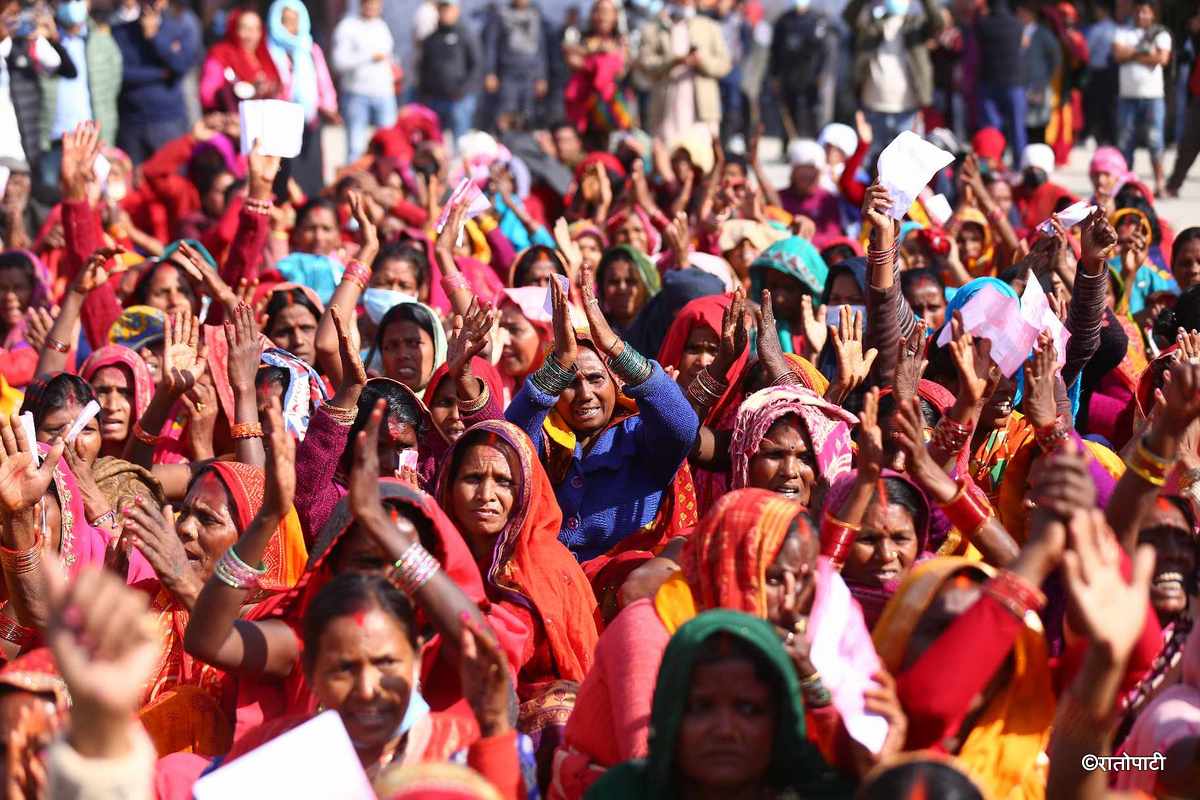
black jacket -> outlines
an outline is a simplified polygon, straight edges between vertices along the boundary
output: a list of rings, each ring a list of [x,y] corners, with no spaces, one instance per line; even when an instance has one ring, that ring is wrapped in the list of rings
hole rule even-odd
[[[483,71],[482,55],[478,40],[461,23],[450,27],[440,26],[423,41],[419,66],[419,90],[422,95],[440,99],[459,99],[469,92],[477,90]]]
[[[827,60],[827,46],[834,31],[828,18],[820,12],[810,10],[802,13],[792,9],[780,16],[774,26],[770,49],[767,75],[780,81],[785,91],[803,90],[816,85]]]
[[[1021,57],[1023,26],[1010,10],[998,2],[990,13],[980,17],[976,23],[976,34],[980,47],[981,69],[981,83],[995,87],[1018,87],[1024,85]]]

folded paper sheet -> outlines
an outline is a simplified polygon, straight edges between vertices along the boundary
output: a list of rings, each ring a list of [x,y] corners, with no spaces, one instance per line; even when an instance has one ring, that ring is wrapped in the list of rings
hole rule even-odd
[[[1062,210],[1057,215],[1064,228],[1068,230],[1083,221],[1095,211],[1097,206],[1088,204],[1087,200],[1081,200]],[[1038,225],[1038,230],[1047,235],[1054,235],[1054,228],[1049,218]]]
[[[73,444],[78,436],[84,429],[88,423],[98,415],[101,409],[97,401],[91,399],[81,411],[69,429],[64,440],[69,444]]]
[[[491,204],[476,183],[468,178],[463,178],[453,192],[442,209],[438,219],[436,229],[440,233],[448,220],[452,205],[467,201],[466,219],[471,219],[490,209]]]
[[[960,311],[964,329],[974,336],[988,339],[992,344],[991,357],[1006,377],[1011,377],[1027,358],[1040,331],[1022,317],[1018,299],[1004,295],[990,286],[986,286],[975,294]],[[939,336],[938,344],[945,347],[951,339],[951,326],[947,323]]]
[[[1038,329],[1039,334],[1047,329],[1051,332],[1056,350],[1057,366],[1061,369],[1065,362],[1066,348],[1071,335],[1050,306],[1046,295],[1039,281],[1031,276],[1021,297],[1021,315],[1029,324]]]
[[[553,277],[559,284],[565,296],[570,300],[570,281],[566,276],[555,273]],[[553,294],[551,285],[547,285],[544,304],[544,311],[553,318]]]
[[[951,207],[946,197],[942,194],[936,194],[924,201],[925,209],[933,222],[940,226],[944,226],[951,217],[953,212]]]
[[[256,139],[259,143],[260,152],[265,155],[287,158],[294,158],[300,154],[305,126],[304,110],[301,105],[280,100],[252,100],[239,103],[241,135],[241,151],[249,154]]]
[[[953,162],[953,155],[926,141],[912,131],[903,131],[881,153],[878,160],[879,183],[886,189],[893,203],[890,214],[896,220],[902,219],[921,191],[938,171]]]

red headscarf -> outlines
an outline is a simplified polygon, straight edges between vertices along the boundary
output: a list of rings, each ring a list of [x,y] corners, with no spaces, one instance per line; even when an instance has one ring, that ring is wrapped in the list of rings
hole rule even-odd
[[[664,366],[679,368],[688,339],[696,326],[704,325],[720,340],[724,312],[732,303],[731,295],[709,295],[692,300],[679,311],[667,332],[659,351],[657,360]],[[705,421],[715,420],[720,414],[733,396],[738,393],[737,381],[731,379],[727,388],[719,401],[712,407]],[[729,376],[741,376],[749,358],[749,347],[738,358],[730,369]],[[721,379],[726,376],[713,376]]]
[[[237,80],[253,83],[262,80],[280,85],[280,78],[267,47],[266,22],[262,24],[263,32],[254,54],[246,53],[238,36],[238,25],[242,16],[247,13],[257,13],[248,9],[237,9],[228,15],[224,37],[210,48],[208,55],[226,67],[233,70]]]
[[[491,396],[500,408],[504,405],[504,380],[496,368],[489,361],[475,356],[471,362],[471,370],[475,377],[483,381]],[[450,376],[449,362],[441,364],[433,373],[426,387],[424,395],[427,400],[427,406],[431,404],[441,382]]]
[[[92,352],[80,368],[80,376],[90,382],[101,368],[115,366],[125,367],[128,371],[131,382],[135,419],[140,419],[152,397],[154,389],[154,383],[148,367],[142,357],[133,350],[122,345],[106,345]]]

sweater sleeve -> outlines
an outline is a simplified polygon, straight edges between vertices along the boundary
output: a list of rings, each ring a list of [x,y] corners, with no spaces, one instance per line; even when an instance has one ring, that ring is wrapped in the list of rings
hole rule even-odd
[[[522,786],[517,744],[517,732],[512,729],[504,733],[494,736],[480,738],[470,745],[467,755],[467,765],[485,778],[499,793],[504,800],[518,800],[522,795]]]
[[[1096,275],[1089,275],[1081,268],[1077,270],[1066,325],[1071,334],[1067,347],[1062,375],[1066,385],[1070,387],[1085,365],[1100,347],[1100,332],[1105,309],[1105,300],[1108,277],[1106,268]]]
[[[638,443],[639,461],[661,479],[664,485],[670,481],[693,447],[700,425],[698,417],[676,382],[667,375],[656,361],[651,361],[652,372],[649,378],[637,386],[626,386],[623,392],[637,403],[640,421],[635,433]]]
[[[918,323],[914,313],[901,292],[899,261],[893,265],[893,280],[890,288],[882,289],[869,285],[867,289],[867,317],[864,334],[864,350],[876,347],[878,354],[871,371],[870,384],[880,386],[891,385],[898,361],[901,343],[911,336]]]
[[[333,419],[322,405],[313,415],[308,429],[296,452],[296,488],[294,505],[308,546],[310,548],[342,495],[334,481],[338,463],[346,446],[349,428]]]

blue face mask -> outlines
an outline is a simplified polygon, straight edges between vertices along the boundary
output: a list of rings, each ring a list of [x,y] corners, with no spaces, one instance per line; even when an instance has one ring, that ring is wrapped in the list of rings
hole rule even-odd
[[[889,15],[902,16],[906,15],[909,9],[910,4],[910,0],[885,0],[884,7]]]
[[[381,288],[367,288],[362,295],[362,303],[369,317],[374,324],[378,325],[387,311],[402,302],[416,302],[418,298],[403,292]]]
[[[69,0],[69,2],[62,3],[57,7],[56,18],[62,25],[70,27],[81,25],[87,20],[88,12],[87,6],[85,0]]]

